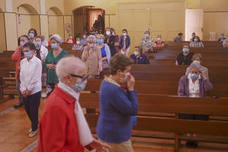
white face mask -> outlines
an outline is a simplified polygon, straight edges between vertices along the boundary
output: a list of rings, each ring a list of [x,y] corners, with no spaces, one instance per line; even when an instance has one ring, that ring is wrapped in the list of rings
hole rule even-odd
[[[80,41],[76,41],[76,44],[80,44]]]
[[[135,56],[136,56],[140,53],[137,51],[134,52]]]
[[[128,34],[124,32],[123,35],[124,36],[126,36]]]
[[[148,34],[144,34],[144,35],[147,39],[150,35]]]
[[[75,85],[71,87],[76,93],[77,91],[77,93],[82,91],[86,88],[87,80],[84,81],[80,82],[82,81],[77,81]]]
[[[110,31],[106,31],[106,35],[110,35],[112,33]]]
[[[162,38],[157,38],[158,41],[162,40],[160,39]]]

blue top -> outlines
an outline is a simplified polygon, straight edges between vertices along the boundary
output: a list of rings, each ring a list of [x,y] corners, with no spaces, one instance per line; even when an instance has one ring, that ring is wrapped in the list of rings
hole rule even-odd
[[[107,56],[106,54],[105,45],[101,48],[101,52],[102,58],[103,58]]]
[[[122,35],[120,39],[120,47],[119,45],[120,49],[123,49],[124,45],[124,36]],[[126,37],[126,49],[130,47],[130,38],[127,34]]]
[[[130,139],[132,130],[133,124],[131,116],[136,115],[138,110],[138,104],[137,95],[136,91],[131,91],[125,92],[123,88],[120,87],[113,83],[103,80],[100,87],[100,113],[97,126],[97,134],[100,139],[106,142],[116,143],[120,143],[126,141]]]
[[[150,63],[147,57],[143,54],[141,54],[138,58],[134,55],[136,54],[132,54],[130,57],[134,62],[136,64],[150,64]]]

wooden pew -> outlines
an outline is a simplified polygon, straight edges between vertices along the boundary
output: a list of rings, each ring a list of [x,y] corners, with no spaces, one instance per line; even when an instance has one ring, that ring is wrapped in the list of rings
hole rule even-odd
[[[203,114],[213,116],[222,116],[228,118],[228,110],[227,112],[228,104],[228,98],[212,99],[214,98],[182,98],[173,96],[155,95],[149,94],[151,95],[138,95],[139,110],[138,111],[138,123],[136,127],[134,127],[134,131],[144,131],[148,132],[154,131],[171,133],[175,133],[175,151],[179,150],[180,139],[186,139],[186,137],[182,137],[181,134],[194,133],[198,135],[217,136],[226,137],[225,140],[219,141],[215,138],[210,137],[209,141],[227,143],[228,131],[227,132],[228,122],[224,120],[214,120],[204,121],[196,120],[198,121],[190,120],[181,120],[176,117],[179,113],[196,114]],[[99,97],[98,93],[82,93],[80,96],[80,103],[83,108],[95,108],[99,109]],[[94,113],[85,114],[91,129],[95,130],[98,118],[98,114]],[[155,115],[152,113],[168,114],[166,113],[173,114],[173,117],[167,117]],[[203,141],[207,141],[208,139],[203,139]],[[193,140],[197,140],[196,136]]]

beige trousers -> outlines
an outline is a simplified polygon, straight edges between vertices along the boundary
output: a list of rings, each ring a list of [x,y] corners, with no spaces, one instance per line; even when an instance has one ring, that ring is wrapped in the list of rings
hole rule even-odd
[[[134,152],[130,138],[129,140],[121,143],[111,143],[103,142],[101,139],[102,142],[107,144],[111,146],[111,150],[106,151],[109,152]]]

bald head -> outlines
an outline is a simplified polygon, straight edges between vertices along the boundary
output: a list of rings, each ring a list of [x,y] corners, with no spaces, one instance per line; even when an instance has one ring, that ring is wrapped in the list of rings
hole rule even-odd
[[[69,57],[65,57],[61,59],[58,63],[56,67],[56,73],[58,77],[58,79],[62,82],[63,82],[66,76],[71,74],[78,75],[83,75],[87,74],[86,66],[79,58],[72,56],[67,56]]]

